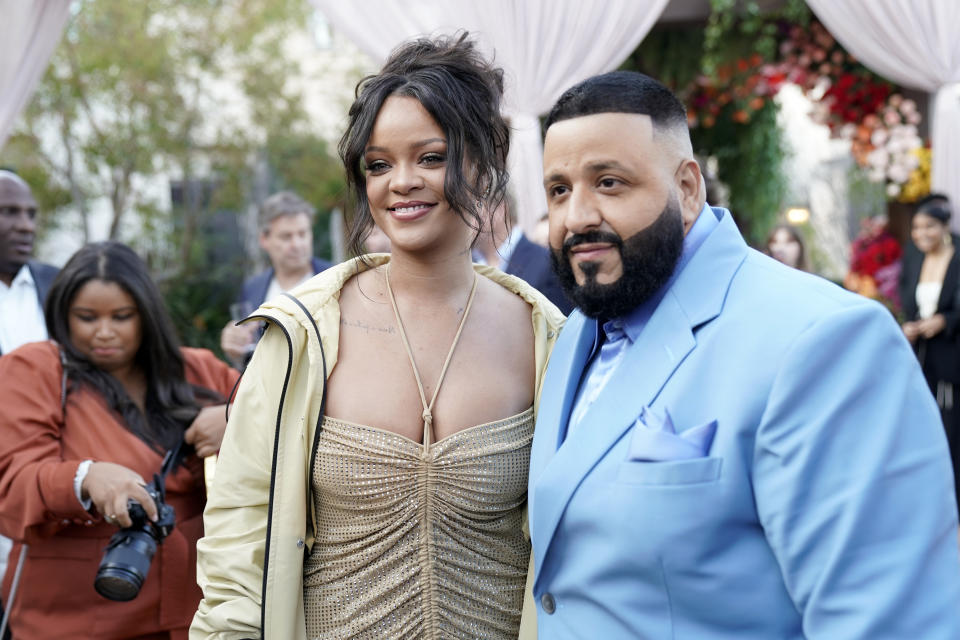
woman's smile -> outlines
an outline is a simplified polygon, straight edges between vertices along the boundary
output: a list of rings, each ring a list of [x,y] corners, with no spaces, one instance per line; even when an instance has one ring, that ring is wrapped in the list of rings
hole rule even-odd
[[[435,207],[436,203],[418,202],[403,202],[387,208],[391,216],[396,220],[409,222],[421,218],[427,214]]]

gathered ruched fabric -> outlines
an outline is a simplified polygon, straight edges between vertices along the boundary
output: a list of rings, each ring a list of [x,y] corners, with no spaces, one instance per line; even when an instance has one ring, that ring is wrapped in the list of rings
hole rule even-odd
[[[392,639],[517,638],[530,548],[522,529],[534,416],[532,408],[514,417],[462,430],[427,446],[398,434],[325,417],[320,432],[312,482],[318,525],[317,537],[304,565],[304,602],[308,639],[342,639],[349,638]]]

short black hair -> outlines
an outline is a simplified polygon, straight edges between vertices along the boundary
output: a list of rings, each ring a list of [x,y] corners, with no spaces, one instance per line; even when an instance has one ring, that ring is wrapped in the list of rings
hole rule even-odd
[[[447,143],[447,157],[444,196],[449,205],[472,228],[480,230],[485,208],[491,210],[501,203],[508,181],[506,164],[509,147],[509,128],[500,111],[503,93],[503,71],[485,60],[465,31],[454,35],[416,39],[400,46],[394,50],[380,72],[362,79],[356,88],[356,98],[349,111],[349,123],[337,149],[346,169],[347,182],[356,204],[349,240],[350,247],[357,254],[363,253],[363,243],[373,223],[366,191],[366,178],[363,162],[364,152],[379,112],[387,98],[394,95],[416,98],[443,130]],[[463,173],[464,161],[470,161],[476,173],[477,181],[474,185]]]
[[[951,218],[952,210],[951,204],[949,199],[946,195],[939,193],[931,193],[918,201],[914,214],[922,213],[936,219],[942,223],[947,224]]]
[[[687,128],[687,116],[685,108],[676,95],[660,82],[642,73],[630,71],[614,71],[589,78],[566,90],[557,101],[549,113],[544,126],[545,131],[556,122],[579,117],[603,113],[627,113],[647,115],[651,118],[655,129]]]

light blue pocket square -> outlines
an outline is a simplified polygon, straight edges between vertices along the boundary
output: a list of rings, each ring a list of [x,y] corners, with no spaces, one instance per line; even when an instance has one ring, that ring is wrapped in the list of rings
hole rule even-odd
[[[677,434],[669,412],[664,408],[662,417],[645,405],[633,427],[633,433],[628,454],[628,461],[670,461],[700,458],[707,456],[717,429],[717,420],[712,420],[702,425],[685,430]]]

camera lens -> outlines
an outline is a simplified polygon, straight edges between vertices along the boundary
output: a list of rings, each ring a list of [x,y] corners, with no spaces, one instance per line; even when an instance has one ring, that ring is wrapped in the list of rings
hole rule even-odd
[[[128,500],[128,513],[133,524],[113,534],[103,556],[94,583],[96,591],[103,597],[117,601],[128,601],[136,598],[147,576],[151,562],[160,543],[168,536],[175,526],[175,515],[173,507],[164,502],[162,490],[158,491],[155,487],[162,486],[163,476],[154,475],[154,483],[146,488],[158,508],[158,517],[154,523],[149,520],[143,507],[134,500]]]
[[[98,574],[95,583],[95,588],[100,595],[113,601],[129,601],[136,597],[143,582],[143,577],[120,567],[101,570]]]
[[[97,574],[94,584],[96,591],[105,598],[117,601],[129,601],[136,597],[148,573],[152,559],[157,549],[157,542],[148,532],[137,531],[129,533],[111,541]]]

